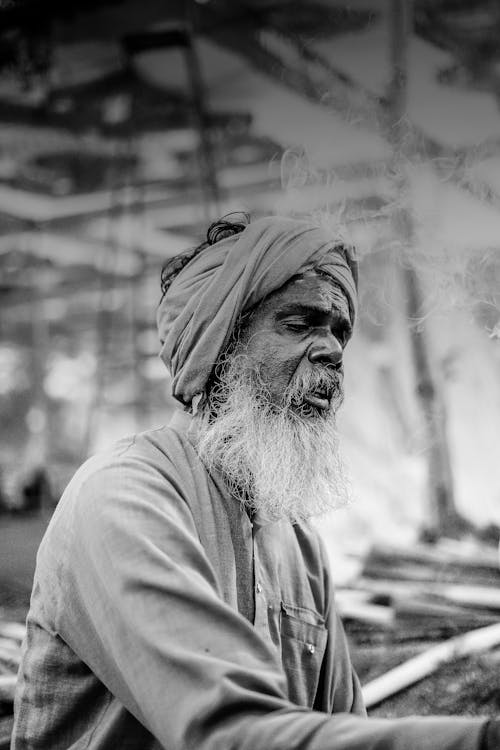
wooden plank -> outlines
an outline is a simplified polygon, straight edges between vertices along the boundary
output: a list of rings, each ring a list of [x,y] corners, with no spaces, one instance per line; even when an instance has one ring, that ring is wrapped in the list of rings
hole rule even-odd
[[[469,583],[498,586],[500,582],[500,573],[498,555],[492,550],[484,549],[473,553],[461,554],[457,545],[454,550],[447,550],[442,546],[437,548],[421,545],[409,550],[403,550],[397,547],[375,545],[368,554],[363,567],[363,576],[378,578],[438,581],[443,582]]]
[[[0,675],[0,701],[8,702],[12,702],[14,698],[15,689],[16,685],[17,677],[16,675]]]
[[[442,601],[423,596],[415,597],[395,598],[393,605],[396,619],[442,619],[458,623],[474,620],[479,621],[484,620],[483,625],[498,622],[498,614],[485,610],[478,610],[475,608],[465,607],[449,603],[443,603]]]
[[[441,665],[457,658],[482,651],[488,650],[500,644],[500,623],[486,627],[478,629],[456,637],[436,646],[413,658],[363,686],[363,696],[366,707],[370,708],[395,693],[411,685],[437,670]]]
[[[473,586],[447,583],[443,584],[438,583],[381,579],[374,580],[366,577],[361,577],[357,582],[357,587],[362,590],[369,591],[380,596],[388,597],[391,601],[395,598],[409,598],[419,596],[431,596],[437,600],[458,604],[465,607],[478,608],[494,611],[500,611],[500,590],[487,586]]]
[[[369,624],[381,626],[387,628],[392,628],[394,625],[394,611],[389,607],[382,606],[357,602],[352,601],[344,604],[340,604],[338,608],[340,616],[343,620],[347,619],[351,619]]]
[[[26,629],[25,625],[17,622],[6,621],[4,620],[0,620],[0,637],[1,637],[21,642],[24,638],[26,633]]]

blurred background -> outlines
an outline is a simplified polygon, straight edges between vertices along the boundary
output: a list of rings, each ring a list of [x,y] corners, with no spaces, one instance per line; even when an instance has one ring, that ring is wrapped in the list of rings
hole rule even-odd
[[[82,460],[124,434],[162,425],[173,411],[167,373],[159,359],[155,320],[161,265],[170,257],[203,239],[209,222],[228,211],[243,210],[257,216],[273,212],[315,217],[357,245],[360,261],[361,314],[346,362],[346,399],[340,423],[356,501],[321,524],[339,585],[351,579],[374,546],[432,544],[443,553],[496,560],[500,507],[500,7],[496,0],[352,0],[200,0],[0,1],[0,613],[18,620],[25,616],[37,545],[65,484]]]

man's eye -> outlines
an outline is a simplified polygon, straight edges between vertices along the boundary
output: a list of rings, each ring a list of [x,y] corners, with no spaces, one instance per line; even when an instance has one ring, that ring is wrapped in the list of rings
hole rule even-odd
[[[285,321],[284,325],[287,330],[294,332],[303,332],[308,329],[308,325],[303,322]]]

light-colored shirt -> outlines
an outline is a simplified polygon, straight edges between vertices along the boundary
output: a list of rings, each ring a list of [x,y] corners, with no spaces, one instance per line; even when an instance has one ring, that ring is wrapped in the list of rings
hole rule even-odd
[[[154,750],[367,750],[374,749],[479,750],[483,719],[366,719],[357,678],[352,669],[342,627],[336,612],[326,557],[317,534],[309,526],[252,519],[231,496],[218,476],[209,475],[196,454],[185,425],[179,424],[122,440],[109,452],[92,458],[76,474],[59,503],[39,551],[16,700],[12,750]]]

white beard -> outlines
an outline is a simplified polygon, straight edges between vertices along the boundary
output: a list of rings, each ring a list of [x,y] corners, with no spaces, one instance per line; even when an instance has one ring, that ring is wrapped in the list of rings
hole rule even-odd
[[[219,471],[232,495],[252,510],[271,520],[287,519],[295,523],[320,515],[346,504],[350,499],[350,486],[339,450],[336,410],[343,399],[341,385],[326,417],[296,406],[301,402],[300,394],[307,391],[311,378],[302,378],[288,388],[279,407],[272,404],[264,384],[255,373],[250,372],[248,361],[244,354],[232,354],[220,368],[219,380],[212,390],[204,411],[198,419],[197,451],[209,472]]]

